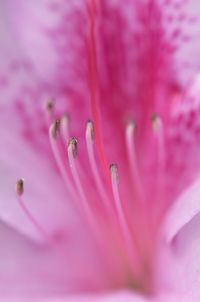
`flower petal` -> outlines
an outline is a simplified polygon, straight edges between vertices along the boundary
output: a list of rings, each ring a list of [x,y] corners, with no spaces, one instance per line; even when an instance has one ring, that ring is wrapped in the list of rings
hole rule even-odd
[[[177,12],[177,19],[172,19],[171,24],[176,25],[179,21],[180,30],[180,35],[175,37],[178,41],[178,48],[175,54],[176,56],[176,62],[178,71],[179,79],[183,83],[181,84],[186,84],[190,78],[191,78],[199,71],[200,65],[199,55],[200,45],[199,39],[200,35],[200,20],[199,16],[200,8],[200,4],[198,0],[190,0],[188,1],[183,1],[175,8]],[[175,28],[174,29],[174,34],[177,32]],[[170,22],[168,26],[170,27]]]
[[[26,295],[30,293],[39,295],[49,293],[56,294],[66,291],[66,285],[67,269],[61,268],[65,266],[64,261],[58,261],[59,254],[56,253],[54,249],[38,246],[15,232],[15,230],[7,226],[1,222],[0,225],[0,243],[1,247],[0,252],[0,297],[5,296],[14,297]]]
[[[73,19],[76,15],[73,10],[80,8],[80,4],[84,1],[68,1],[67,3],[55,1],[30,1],[18,0],[14,3],[11,1],[6,1],[2,0],[2,10],[4,17],[3,24],[9,31],[7,35],[11,40],[16,41],[17,48],[21,57],[26,59],[31,65],[41,81],[49,82],[53,85],[62,85],[67,83],[67,69],[63,69],[63,62],[70,62],[71,56],[73,56],[73,51],[67,52],[66,49],[66,44],[68,51],[71,47],[68,43],[67,33],[69,35],[75,31],[71,30],[71,23],[69,19]],[[16,49],[11,42],[8,46],[10,51]],[[47,52],[49,56],[45,56]],[[61,83],[58,82],[60,78]]]
[[[200,211],[200,178],[199,178],[188,187],[180,196],[174,203],[174,204],[169,211],[169,212],[166,219],[165,226],[165,235],[167,239],[167,241],[171,241],[177,234],[187,223],[191,221],[193,217],[197,215]]]
[[[123,291],[118,293],[118,292],[105,295],[104,294],[94,295],[87,295],[83,294],[79,296],[74,296],[63,297],[52,299],[31,299],[28,301],[33,302],[63,302],[67,301],[72,302],[125,302],[130,302],[128,301],[135,302],[188,302],[188,301],[192,302],[196,302],[200,301],[198,299],[191,296],[186,295],[172,294],[163,294],[153,298],[154,297],[143,297],[136,294],[134,294],[130,292],[123,292]],[[14,300],[10,301],[10,300],[8,302],[26,302],[23,300]],[[4,301],[7,302],[6,300]]]
[[[95,288],[97,289],[102,282],[101,268],[94,261],[94,254],[90,253],[91,247],[88,247],[88,251],[84,251],[87,240],[79,233],[79,238],[68,238],[68,245],[63,240],[56,244],[40,245],[29,240],[15,231],[14,229],[0,222],[0,243],[1,247],[0,252],[0,299],[3,297],[14,298],[19,297],[20,302],[31,297],[55,297],[68,294],[74,292]],[[79,242],[83,239],[84,243],[83,245]]]
[[[76,302],[80,301],[80,302],[84,301],[93,302],[112,302],[116,301],[117,302],[122,302],[126,301],[127,302],[131,301],[136,302],[146,302],[151,301],[139,295],[129,292],[125,292],[121,291],[123,292],[119,292],[107,294],[91,295],[86,296],[84,295],[77,297],[75,296],[74,298],[72,295],[71,299],[69,296],[69,301]]]
[[[181,229],[176,236],[171,244],[172,253],[174,260],[171,266],[174,281],[173,285],[179,293],[193,296],[199,298],[200,296],[200,290],[199,286],[200,278],[200,269],[199,271],[200,263],[200,242],[199,238],[200,218],[200,214],[197,214],[194,218]]]
[[[15,48],[12,43],[7,51],[11,51],[13,48],[18,50],[17,54],[22,58],[25,58],[30,61],[31,60],[34,65],[34,69],[41,75],[42,71],[44,72],[43,67],[47,68],[50,76],[51,74],[51,69],[53,58],[53,54],[51,50],[50,44],[47,38],[42,33],[43,29],[42,28],[41,21],[43,18],[43,23],[49,22],[49,19],[53,21],[47,13],[47,10],[44,9],[44,5],[40,5],[39,1],[31,1],[27,2],[22,0],[18,0],[13,3],[10,1],[1,1],[2,9],[1,11],[4,13],[4,22],[8,32],[7,36],[11,39],[13,38],[13,44],[15,40]],[[48,47],[48,56],[43,55],[43,61],[41,65],[41,59],[40,53],[44,51],[46,52]],[[34,63],[37,61],[37,64]]]
[[[171,116],[166,129],[166,139],[167,137],[166,145],[167,155],[166,162],[167,160],[166,180],[168,183],[167,189],[169,197],[172,200],[177,197],[180,192],[193,182],[199,175],[200,167],[200,162],[198,154],[199,153],[200,139],[199,113],[200,109],[200,90],[199,88],[200,78],[198,73],[186,87],[184,92],[180,92],[175,95],[171,110]]]
[[[28,236],[33,236],[37,238],[41,236],[21,210],[16,197],[15,188],[16,181],[20,178],[25,178],[25,191],[24,198],[27,206],[39,222],[46,227],[50,233],[55,231],[62,230],[68,223],[73,216],[70,210],[69,196],[64,187],[61,180],[58,176],[50,162],[45,155],[30,146],[20,135],[19,125],[16,122],[11,111],[7,118],[12,119],[12,125],[10,120],[9,125],[0,130],[1,143],[0,166],[1,164],[0,183],[0,218],[19,230],[25,232]],[[50,189],[45,181],[48,174],[48,183],[51,184],[52,189]],[[54,220],[50,219],[53,215]],[[61,205],[58,207],[57,202]],[[68,206],[65,205],[68,201]],[[2,121],[4,120],[2,116]]]
[[[138,294],[133,293],[135,292],[127,291],[122,291],[120,292],[116,291],[116,292],[104,294],[86,294],[70,296],[70,294],[67,298],[67,301],[72,302],[87,302],[85,301],[92,302],[125,302],[123,301],[130,302],[128,301],[137,302],[150,302],[150,301],[154,302],[154,300],[143,297]],[[62,302],[66,301],[66,298],[60,298],[53,300],[52,301],[53,302]],[[43,302],[43,300],[39,300],[37,301],[33,301],[36,302]],[[51,302],[51,300],[49,300],[50,302]]]

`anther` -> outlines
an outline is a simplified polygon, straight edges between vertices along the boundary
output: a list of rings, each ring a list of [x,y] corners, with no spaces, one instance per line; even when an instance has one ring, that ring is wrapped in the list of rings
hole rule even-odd
[[[60,129],[60,120],[55,120],[52,125],[51,128],[51,133],[53,138],[56,139],[57,139]]]
[[[119,179],[118,168],[116,164],[111,164],[110,167],[110,172],[112,181],[115,181],[118,185],[119,183]]]
[[[51,99],[48,99],[44,105],[44,110],[46,121],[47,126],[49,126],[50,122],[51,124],[52,122],[55,118],[55,113],[54,106],[55,108],[55,103],[54,99],[50,98]]]
[[[54,108],[54,101],[55,100],[51,99],[47,101],[45,105],[45,107],[46,111],[50,114],[53,112]]]
[[[152,124],[154,131],[159,131],[160,130],[161,120],[159,116],[155,113],[153,113],[151,118]]]
[[[53,122],[49,129],[49,139],[53,154],[56,162],[64,181],[68,191],[72,196],[76,196],[75,192],[74,191],[73,186],[69,177],[66,165],[65,166],[66,163],[62,156],[62,152],[63,145],[61,145],[61,142],[58,136],[60,132],[60,121],[58,120]]]
[[[72,154],[74,158],[76,158],[78,154],[78,145],[77,140],[76,138],[72,138],[69,140],[68,147],[71,148]]]
[[[19,179],[16,183],[16,194],[19,196],[23,195],[24,191],[24,180],[23,179]]]
[[[131,129],[135,131],[137,127],[137,124],[135,120],[133,119],[129,119],[127,124],[130,128],[131,126]]]
[[[92,121],[90,120],[87,121],[86,130],[86,135],[90,136],[91,141],[94,141],[95,136],[94,129],[94,125]]]
[[[165,154],[164,137],[164,132],[162,119],[156,114],[153,114],[152,117],[152,126],[158,142],[158,155],[160,163],[161,165],[165,158]]]
[[[63,140],[65,141],[69,139],[69,135],[70,121],[70,116],[66,113],[65,112],[61,118],[60,123],[60,129]]]

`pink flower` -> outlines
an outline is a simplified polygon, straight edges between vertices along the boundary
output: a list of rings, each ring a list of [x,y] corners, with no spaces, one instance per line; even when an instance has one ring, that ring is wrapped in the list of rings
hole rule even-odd
[[[0,205],[1,226],[0,231],[0,296],[3,302],[13,297],[17,301],[114,301],[157,302],[200,301],[199,219],[200,203],[199,154],[200,132],[199,115],[200,111],[199,44],[199,5],[197,0],[145,0],[114,0],[108,1],[87,0],[49,1],[1,0],[0,5],[1,21],[1,55],[0,84],[1,98]]]

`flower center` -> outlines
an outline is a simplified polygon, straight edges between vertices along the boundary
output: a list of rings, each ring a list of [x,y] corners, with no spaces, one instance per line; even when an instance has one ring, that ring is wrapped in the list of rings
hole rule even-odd
[[[56,163],[71,199],[81,214],[92,236],[98,251],[99,255],[103,260],[108,269],[111,279],[115,274],[125,276],[126,282],[133,287],[143,291],[149,291],[152,286],[151,282],[152,250],[153,246],[150,228],[152,228],[151,222],[147,213],[146,196],[138,163],[136,151],[136,142],[135,138],[136,128],[136,124],[131,120],[127,125],[125,131],[125,140],[134,199],[135,209],[137,216],[134,221],[130,220],[126,207],[126,198],[120,188],[120,173],[116,164],[110,164],[109,183],[106,178],[106,173],[102,173],[102,162],[98,161],[98,146],[96,142],[95,128],[94,123],[90,120],[86,123],[85,139],[88,161],[88,171],[84,170],[78,151],[78,142],[76,138],[70,138],[69,116],[65,114],[61,118],[54,121],[49,128],[49,140]],[[17,198],[21,208],[30,221],[44,238],[51,243],[55,243],[53,238],[37,219],[32,215],[23,199],[24,187],[24,183],[22,179],[17,182],[16,188]],[[152,128],[156,138],[159,166],[158,177],[162,177],[164,168],[163,165],[165,154],[163,128],[162,120],[157,116],[152,117]],[[163,192],[163,188],[161,186],[157,192],[159,200]],[[66,141],[68,141],[67,151],[66,149]],[[65,157],[68,156],[68,165]],[[114,255],[117,249],[118,255]]]

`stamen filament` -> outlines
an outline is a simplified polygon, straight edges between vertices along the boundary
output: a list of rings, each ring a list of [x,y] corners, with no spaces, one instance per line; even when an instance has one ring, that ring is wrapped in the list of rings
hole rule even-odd
[[[159,207],[155,207],[155,219],[152,220],[154,221],[160,221],[164,212],[166,206],[167,206],[166,202],[167,198],[166,199],[165,180],[164,178],[165,176],[166,153],[165,151],[164,132],[164,128],[163,123],[161,118],[155,114],[154,114],[152,118],[152,123],[155,136],[157,145],[157,156],[158,160],[157,165],[157,175],[156,173],[157,181],[157,187],[156,191],[155,202],[159,202]]]
[[[135,136],[135,130],[136,126],[134,122],[132,121],[133,122],[129,122],[126,128],[126,145],[128,156],[129,163],[132,181],[138,199],[143,202],[144,200],[143,186],[141,180],[141,175],[140,177],[139,170],[136,155]]]
[[[98,227],[98,222],[95,218],[95,216],[93,212],[92,214],[92,210],[88,203],[80,178],[78,171],[76,160],[77,154],[77,141],[75,138],[71,138],[69,142],[68,147],[68,157],[71,170],[74,181],[79,194],[82,202],[82,207],[85,213],[96,241],[98,248],[105,258],[106,263],[108,260],[107,269],[108,267],[108,272],[113,278],[113,272],[117,268],[113,267],[113,263],[108,258],[109,253],[107,253],[104,239]],[[110,269],[110,263],[112,267]]]
[[[81,183],[78,171],[76,162],[77,152],[77,141],[75,138],[71,138],[68,145],[68,155],[69,163],[73,179],[76,187],[78,191],[80,197],[82,201],[82,205],[89,221],[93,224],[94,222],[93,215],[89,206],[88,203],[86,196]]]
[[[159,167],[163,166],[164,165],[166,156],[165,155],[164,137],[164,132],[162,119],[159,116],[155,115],[154,115],[152,119],[153,127],[154,132],[157,139],[158,145],[158,155]]]
[[[97,165],[95,158],[94,149],[94,126],[92,121],[88,121],[87,123],[86,130],[86,142],[89,160],[96,185],[100,195],[102,201],[107,209],[109,213],[113,214],[113,209],[111,205],[106,191],[104,188],[104,186],[100,177]]]
[[[132,271],[133,275],[138,273],[138,266],[137,253],[136,248],[134,244],[130,229],[129,229],[125,215],[122,202],[120,197],[119,190],[118,167],[114,164],[113,164],[111,165],[110,166],[110,171],[112,187],[115,204],[118,216],[119,222],[124,239],[127,249],[128,256],[130,264]]]
[[[60,123],[60,130],[62,138],[64,142],[68,141],[70,136],[69,133],[69,115],[65,113],[62,117]]]
[[[76,197],[76,194],[74,190],[72,182],[68,174],[65,166],[62,160],[60,152],[58,137],[59,133],[59,129],[60,125],[58,121],[56,121],[50,126],[49,131],[49,137],[50,143],[54,156],[56,162],[63,179],[68,191],[72,197]]]

